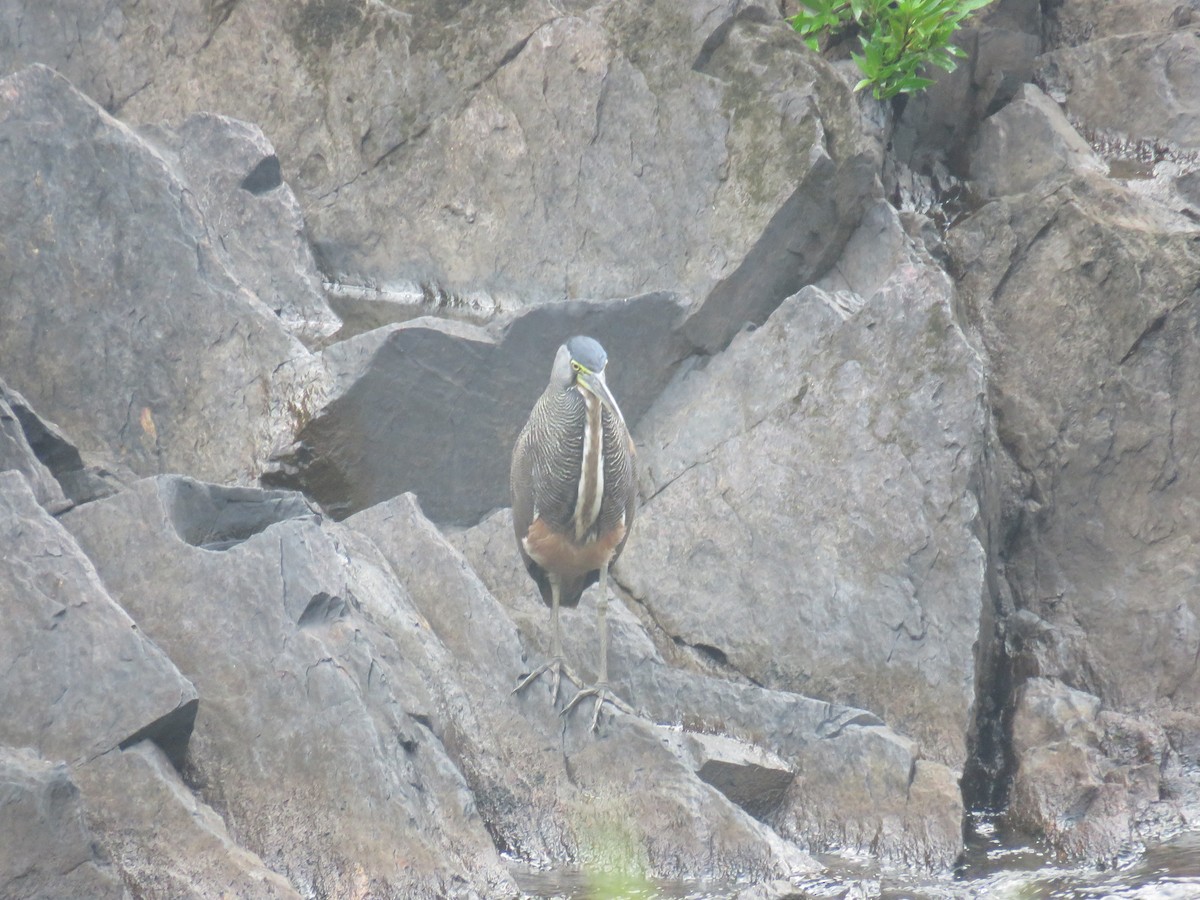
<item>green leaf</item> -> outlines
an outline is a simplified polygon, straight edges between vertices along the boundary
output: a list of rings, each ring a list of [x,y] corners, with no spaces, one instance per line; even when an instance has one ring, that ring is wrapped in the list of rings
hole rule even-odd
[[[822,44],[857,27],[861,53],[850,54],[863,76],[854,89],[858,91],[870,86],[876,99],[887,99],[899,93],[911,93],[928,88],[935,81],[917,72],[935,67],[952,72],[967,52],[951,41],[963,21],[994,0],[800,0],[803,9],[786,20],[802,37],[808,46],[818,51]]]

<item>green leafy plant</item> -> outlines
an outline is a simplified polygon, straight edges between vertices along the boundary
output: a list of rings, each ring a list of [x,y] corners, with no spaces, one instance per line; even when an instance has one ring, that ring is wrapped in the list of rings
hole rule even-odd
[[[929,64],[952,72],[966,52],[950,41],[964,20],[993,0],[800,0],[803,9],[787,20],[813,50],[821,51],[857,33],[863,53],[850,53],[863,75],[854,90],[870,87],[876,99],[888,99],[902,93],[913,93],[929,87],[934,81],[919,73]]]

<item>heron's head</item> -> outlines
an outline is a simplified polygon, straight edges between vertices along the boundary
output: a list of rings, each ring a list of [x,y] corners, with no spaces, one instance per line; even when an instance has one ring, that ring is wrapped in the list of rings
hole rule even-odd
[[[615,400],[608,389],[605,378],[607,355],[603,347],[593,338],[586,336],[574,336],[560,347],[556,356],[552,377],[563,389],[577,388],[598,397],[623,423],[623,418]]]

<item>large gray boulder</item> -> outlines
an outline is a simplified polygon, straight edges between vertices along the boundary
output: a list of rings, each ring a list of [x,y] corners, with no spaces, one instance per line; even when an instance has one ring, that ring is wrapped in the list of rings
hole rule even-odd
[[[1194,573],[1187,562],[1196,537],[1192,423],[1197,419],[1196,284],[1200,282],[1200,231],[1194,221],[1096,175],[1084,173],[1032,193],[1009,196],[988,204],[952,231],[949,241],[965,306],[989,360],[995,495],[987,516],[994,554],[1003,561],[992,589],[1002,648],[992,680],[1010,672],[1015,691],[1031,675],[1096,698],[1094,715],[1128,716],[1134,732],[1167,733],[1154,764],[1129,781],[1106,777],[1122,741],[1105,738],[1106,727],[1072,751],[1073,766],[1055,770],[1065,757],[1036,741],[1013,747],[1021,825],[1043,833],[1065,854],[1110,858],[1138,834],[1131,826],[1158,791],[1179,801],[1177,809],[1154,824],[1166,828],[1196,814],[1193,795],[1176,790],[1174,778],[1194,757],[1200,688],[1200,618]],[[1096,808],[1103,825],[1081,818],[1075,830],[1060,821],[1061,804],[1041,797],[1037,785],[1061,783],[1068,793],[1103,779],[1109,800]],[[1030,689],[1004,700],[995,713],[1046,719],[1045,705],[1030,704]]]
[[[783,304],[761,328],[741,334],[725,353],[679,378],[651,409],[637,435],[647,501],[615,574],[672,640],[701,649],[762,685],[869,709],[898,731],[920,742],[924,755],[954,767],[963,765],[974,694],[974,643],[979,636],[985,555],[975,533],[978,504],[972,485],[983,450],[983,375],[980,361],[955,321],[949,279],[908,245],[893,212],[887,211],[895,254],[875,260],[875,279],[847,262],[847,273],[861,283],[883,282],[871,295],[807,288]]]
[[[179,764],[186,749],[197,708],[197,692],[160,649],[111,598],[98,573],[68,532],[41,508],[23,477],[14,470],[0,473],[0,612],[5,625],[0,634],[0,745],[31,747],[48,759],[80,763],[142,738],[152,738]]]
[[[460,774],[427,727],[438,707],[429,683],[444,666],[441,649],[369,543],[323,525],[298,494],[212,486],[176,476],[139,481],[117,495],[72,510],[63,519],[93,559],[110,589],[192,680],[203,698],[186,761],[186,775],[205,803],[219,810],[236,841],[305,895],[348,896],[365,885],[383,897],[501,897],[515,892]],[[154,831],[136,821],[126,822],[144,856],[156,848]],[[149,885],[177,870],[167,851],[168,863],[146,868]]]
[[[187,185],[206,226],[213,249],[226,266],[289,331],[307,344],[317,343],[335,333],[342,324],[326,304],[299,204],[282,175],[280,160],[259,127],[218,115],[199,113],[172,127],[162,124],[143,128],[140,133],[165,155]]]
[[[814,851],[844,849],[870,853],[894,863],[945,870],[961,850],[962,803],[954,771],[930,758],[919,745],[884,726],[881,718],[867,711],[755,685],[705,651],[680,646],[637,604],[622,593],[611,599],[608,617],[610,630],[609,675],[618,692],[647,720],[671,726],[662,737],[687,767],[785,838]],[[550,615],[517,557],[509,512],[505,509],[475,527],[449,536],[516,626],[528,661],[522,672],[551,654]],[[596,588],[591,588],[578,608],[562,611],[565,654],[583,678],[595,677],[599,639],[594,610]],[[476,629],[491,636],[498,616],[452,610],[441,613],[457,623],[477,622]],[[412,569],[427,568],[427,554],[413,558]],[[443,606],[442,592],[430,591],[430,601]],[[641,539],[643,523],[637,522],[632,540]],[[375,514],[374,508],[353,518],[352,523]]]
[[[7,285],[0,307],[0,351],[6,382],[73,437],[85,461],[141,474],[179,470],[231,482],[256,476],[271,447],[289,431],[320,388],[315,367],[305,349],[225,266],[188,188],[160,153],[50,70],[36,65],[0,81],[0,167],[9,174],[0,183],[0,206],[9,211],[0,224],[0,280]]]
[[[60,69],[94,99],[129,122],[150,124],[208,110],[259,124],[279,152],[283,171],[295,186],[325,273],[382,287],[427,286],[453,301],[504,310],[543,300],[630,296],[657,290],[677,290],[705,305],[691,333],[708,350],[721,346],[745,319],[761,320],[775,304],[830,266],[876,188],[876,152],[863,140],[850,88],[784,25],[774,4],[708,0],[652,5],[631,1],[560,8],[543,0],[465,4],[328,2],[282,6],[262,0],[212,8],[193,0],[160,0],[114,11],[100,4],[48,4],[0,20],[0,60],[7,69],[38,60]]]
[[[86,897],[98,900],[125,900],[130,896],[109,864],[99,856],[82,815],[79,790],[73,782],[65,764],[48,762],[28,750],[17,750],[0,746],[0,894],[11,900],[54,900],[65,897]]]
[[[117,862],[123,882],[142,896],[167,897],[190,900],[231,895],[266,900],[299,900],[303,896],[284,877],[268,869],[259,857],[236,843],[219,814],[197,796],[155,744],[143,741],[98,757],[72,772],[83,794],[85,819],[106,857]]]
[[[643,716],[603,713],[599,733],[590,731],[591,710],[587,704],[564,718],[558,714],[573,687],[564,679],[561,703],[553,702],[547,678],[513,697],[510,692],[521,676],[544,659],[548,651],[548,616],[538,600],[537,627],[526,627],[534,604],[524,598],[512,603],[509,578],[514,572],[527,581],[511,543],[511,525],[501,513],[459,537],[469,554],[458,551],[423,515],[413,498],[407,494],[354,515],[344,524],[374,541],[408,590],[423,618],[449,651],[459,699],[444,702],[445,712],[431,724],[466,775],[490,832],[502,849],[540,866],[565,864],[674,879],[754,880],[816,872],[817,864],[701,775],[704,762],[678,746],[678,732],[656,723],[681,721],[670,705],[679,685],[647,677],[631,696]],[[636,622],[616,606],[613,641],[639,655],[647,672],[666,669]],[[596,635],[567,617],[568,653],[584,677],[594,676]],[[613,671],[620,684],[629,685],[628,650],[613,649]],[[506,531],[508,553],[496,554],[495,529]],[[705,685],[692,683],[693,705]]]
[[[984,198],[1025,193],[1046,182],[1053,182],[1077,171],[1089,171],[1107,174],[1108,167],[1071,125],[1056,103],[1034,85],[1026,84],[1021,87],[1013,101],[982,123],[974,141],[968,170],[972,185]]]
[[[628,422],[635,423],[668,381],[687,345],[676,333],[686,305],[678,295],[657,293],[615,302],[569,302],[533,308],[486,329],[466,323],[426,317],[383,328],[335,344],[322,354],[333,384],[330,401],[299,430],[295,444],[277,456],[264,484],[302,489],[338,519],[406,491],[418,492],[428,515],[439,523],[472,524],[496,507],[509,505],[508,478],[511,448],[530,411],[548,381],[550,367],[559,344],[576,334],[587,333],[601,341],[609,350],[609,382]]]

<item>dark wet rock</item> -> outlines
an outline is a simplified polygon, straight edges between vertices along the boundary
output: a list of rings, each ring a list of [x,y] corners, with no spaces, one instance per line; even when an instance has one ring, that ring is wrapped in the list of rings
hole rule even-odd
[[[267,869],[260,858],[235,843],[217,812],[199,799],[159,749],[152,743],[143,742],[98,757],[73,771],[84,797],[85,816],[97,843],[109,859],[116,860],[124,883],[138,896],[167,897],[188,900],[231,895],[266,900],[298,900],[302,896],[284,877]]]
[[[167,155],[188,188],[205,223],[212,247],[225,265],[291,333],[310,345],[334,333],[342,324],[326,305],[298,201],[285,181],[276,151],[258,127],[222,116],[204,113],[191,116],[175,128],[163,126],[142,128],[141,133]]]
[[[23,476],[11,471],[0,473],[0,573],[0,608],[5,626],[0,635],[0,694],[6,698],[0,713],[0,745],[32,747],[47,758],[77,763],[149,736],[179,763],[186,748],[196,713],[197,697],[194,687],[112,598],[92,565],[68,532],[39,506]]]
[[[303,500],[265,491],[255,499],[243,490],[202,486],[177,476],[139,481],[118,495],[72,510],[63,520],[87,550],[111,591],[195,684],[204,700],[183,771],[203,802],[219,811],[236,840],[304,894],[345,895],[364,883],[383,896],[505,896],[514,892],[461,776],[426,726],[438,709],[428,679],[445,667],[444,653],[370,544],[310,513]],[[215,543],[184,540],[194,523],[211,523],[195,532],[229,538]],[[147,878],[176,878],[171,861]],[[146,855],[151,832],[130,836]]]
[[[870,709],[897,730],[919,741],[927,757],[961,767],[974,694],[974,644],[978,635],[984,559],[973,530],[978,506],[971,484],[982,453],[983,385],[980,362],[955,323],[950,283],[941,272],[908,250],[890,268],[884,285],[869,298],[808,288],[786,302],[762,328],[740,335],[726,353],[684,374],[661,397],[637,433],[647,501],[616,571],[620,581],[670,637],[687,645],[713,648],[731,667],[764,685]]]
[[[50,900],[67,897],[87,897],[96,900],[121,900],[130,896],[108,862],[98,855],[93,844],[93,836],[84,823],[79,792],[65,764],[48,762],[27,749],[18,750],[0,746],[0,895],[11,900]]]
[[[17,471],[24,477],[39,504],[52,514],[60,512],[70,505],[52,471],[45,465],[32,445],[26,427],[27,422],[31,422],[34,441],[37,441],[36,426],[42,424],[31,411],[21,395],[8,388],[0,380],[0,471],[11,470]]]
[[[498,506],[507,505],[510,455],[515,438],[545,385],[557,346],[574,334],[591,334],[609,349],[609,383],[628,422],[636,424],[688,349],[676,332],[685,305],[676,294],[653,294],[619,301],[563,303],[531,309],[492,331],[461,322],[424,318],[365,334],[330,347],[323,355],[334,379],[332,398],[299,433],[296,444],[275,460],[275,469],[264,478],[265,484],[303,489],[338,519],[408,490],[417,491],[429,516],[440,523],[470,524]]]
[[[70,435],[86,463],[144,474],[173,469],[232,482],[255,474],[272,446],[292,425],[319,383],[307,353],[224,267],[187,187],[158,152],[48,69],[34,66],[0,81],[0,167],[10,174],[0,182],[0,206],[9,211],[0,224],[0,240],[9,251],[0,256],[0,281],[8,285],[0,312],[0,351],[6,383]]]
[[[1179,565],[1193,541],[1190,433],[1196,403],[1195,286],[1200,280],[1200,233],[1192,221],[1095,175],[1076,175],[1049,192],[1007,197],[987,205],[951,232],[948,244],[960,272],[963,302],[988,355],[995,434],[994,466],[1001,494],[992,508],[992,528],[1004,561],[994,599],[1015,689],[1032,676],[1090,695],[1106,711],[1137,720],[1153,730],[1177,713],[1196,709],[1200,629],[1190,600],[1192,573]],[[1120,769],[1099,737],[1023,747],[1014,737],[1016,814],[1029,828],[1035,822],[1066,855],[1103,856],[1140,833],[1134,828],[1147,794],[1154,795],[1167,777],[1152,765],[1131,780],[1109,774]],[[1183,799],[1159,824],[1166,832],[1190,815],[1193,799]],[[1085,823],[1076,831],[1055,817],[1070,813]],[[1089,819],[1075,806],[1097,797]],[[1020,692],[1008,707],[1021,715]],[[1048,799],[1034,785],[1054,787]]]

